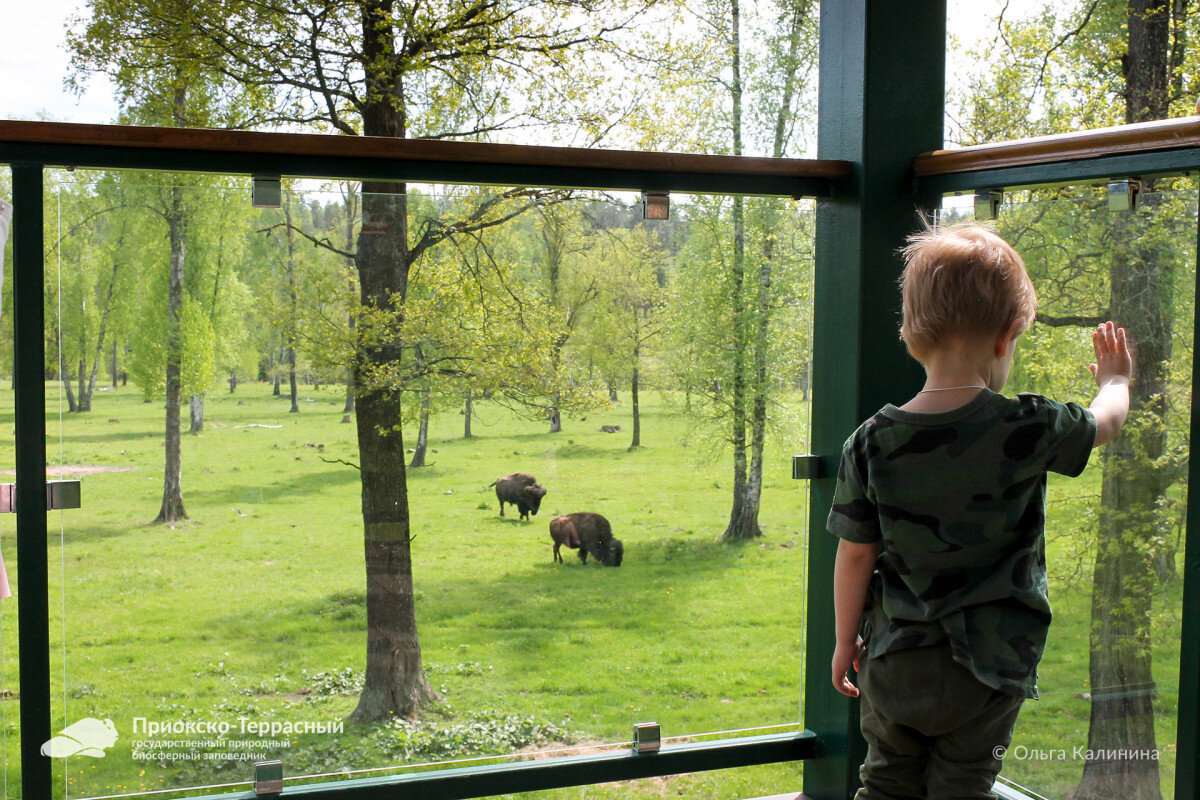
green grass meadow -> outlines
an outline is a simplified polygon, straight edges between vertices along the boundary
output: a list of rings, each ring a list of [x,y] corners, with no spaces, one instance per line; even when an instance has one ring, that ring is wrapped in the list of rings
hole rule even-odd
[[[729,513],[731,469],[678,398],[647,394],[643,401],[643,448],[630,453],[627,404],[566,422],[559,435],[493,404],[480,404],[472,440],[463,439],[461,413],[438,413],[431,427],[429,466],[408,473],[418,622],[424,661],[444,704],[422,722],[293,735],[263,755],[282,759],[286,774],[343,778],[351,771],[500,754],[626,742],[635,722],[658,721],[668,737],[799,722],[801,718],[807,525],[804,486],[791,480],[788,455],[806,450],[806,425],[770,443],[762,515],[764,538],[737,546],[718,541]],[[134,387],[97,393],[91,414],[60,416],[54,400],[48,412],[50,477],[59,465],[113,468],[81,476],[84,508],[50,514],[51,656],[55,732],[84,717],[113,720],[119,738],[103,757],[56,759],[56,797],[92,797],[243,782],[251,773],[249,760],[133,758],[134,720],[232,725],[228,738],[240,740],[239,720],[287,723],[338,721],[353,709],[365,660],[364,572],[358,474],[335,460],[357,461],[353,425],[343,424],[341,389],[303,389],[299,415],[261,383],[209,398],[204,433],[183,436],[184,498],[191,520],[174,526],[153,525],[162,493],[162,404],[143,402]],[[1042,700],[1026,704],[1014,742],[1027,756],[1006,761],[1005,775],[1049,798],[1064,796],[1084,766],[1070,751],[1087,743],[1088,568],[1080,581],[1052,585],[1055,620],[1041,674]],[[536,798],[678,797],[739,798],[799,789],[801,766],[792,764],[537,793]],[[1161,596],[1155,655],[1164,791],[1173,785],[1180,585],[1170,584]],[[580,564],[574,551],[565,551],[565,565],[552,564],[548,521],[556,512],[602,512],[626,547],[619,569]],[[7,797],[20,796],[16,598],[0,602],[0,656]],[[517,470],[533,473],[550,490],[532,523],[499,517],[491,480]],[[1099,470],[1074,481],[1052,480],[1049,530],[1075,528],[1099,492]],[[13,516],[0,521],[0,541],[11,578],[16,578]],[[0,396],[0,427],[12,430],[12,392]],[[0,447],[0,468],[11,468],[14,456],[10,437]],[[1067,558],[1067,540],[1051,540],[1050,561]],[[600,433],[603,424],[622,425],[620,434]]]
[[[445,703],[418,728],[392,726],[298,735],[266,755],[283,759],[287,776],[454,759],[472,755],[628,741],[633,723],[654,720],[670,737],[799,721],[805,570],[803,487],[791,480],[788,454],[803,447],[803,434],[773,448],[761,520],[767,536],[737,547],[717,541],[729,514],[728,459],[713,460],[686,413],[655,395],[644,403],[643,448],[628,453],[629,409],[620,405],[582,421],[568,420],[560,435],[487,403],[479,407],[472,440],[462,439],[462,415],[451,410],[432,420],[430,466],[409,472],[416,602],[424,661]],[[174,526],[153,525],[162,492],[162,405],[144,402],[133,387],[97,394],[91,414],[63,415],[48,413],[50,477],[59,464],[123,469],[82,476],[84,508],[50,514],[52,676],[55,732],[83,717],[113,720],[120,738],[103,758],[76,757],[55,761],[60,793],[82,797],[248,780],[248,761],[135,760],[131,740],[148,738],[133,720],[230,723],[237,739],[239,720],[337,722],[353,709],[365,659],[364,571],[358,474],[354,468],[322,459],[357,461],[353,425],[343,424],[340,392],[305,389],[299,415],[264,385],[246,385],[209,399],[204,433],[183,436],[184,498],[191,520]],[[603,512],[627,550],[622,568],[582,565],[570,550],[563,565],[552,564],[548,521],[556,513],[582,510]],[[651,796],[686,787],[686,793],[734,797],[797,785],[797,765],[634,784]],[[498,516],[492,480],[518,469],[534,473],[550,491],[531,523]],[[16,603],[3,601],[5,687],[16,685]],[[5,701],[9,793],[19,775],[17,700]],[[586,796],[627,796],[629,787],[597,787]],[[11,575],[16,559],[11,535],[2,538]],[[601,424],[623,425],[621,434],[600,433]],[[11,397],[0,423],[12,425]]]

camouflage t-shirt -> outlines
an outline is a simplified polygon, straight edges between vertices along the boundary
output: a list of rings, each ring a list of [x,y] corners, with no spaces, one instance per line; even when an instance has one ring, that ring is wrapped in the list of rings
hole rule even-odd
[[[841,538],[858,543],[880,542],[880,553],[868,595],[864,626],[868,657],[949,640],[953,656],[985,684],[1010,694],[1037,698],[1036,669],[1043,652],[1051,614],[1048,598],[1044,544],[1046,477],[1048,470],[1075,477],[1086,467],[1097,429],[1092,413],[1076,403],[1061,404],[1038,395],[1023,394],[1011,399],[985,389],[963,407],[940,413],[910,413],[889,405],[861,425],[844,446],[828,529]]]

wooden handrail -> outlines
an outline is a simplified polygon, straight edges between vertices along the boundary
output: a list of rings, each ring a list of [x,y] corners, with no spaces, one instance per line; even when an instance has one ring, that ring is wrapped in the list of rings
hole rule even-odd
[[[938,150],[920,155],[913,162],[916,177],[922,177],[1077,160],[1130,153],[1196,147],[1200,147],[1200,117],[1196,116],[1067,133],[1042,136],[993,144],[973,146],[950,150]]]
[[[850,173],[849,162],[828,160],[794,159],[557,147],[378,137],[109,125],[0,120],[0,145],[7,142],[45,145],[96,146],[164,151],[195,151],[246,154],[278,154],[309,157],[402,159],[409,161],[470,163],[492,165],[687,172],[702,174],[837,179]]]

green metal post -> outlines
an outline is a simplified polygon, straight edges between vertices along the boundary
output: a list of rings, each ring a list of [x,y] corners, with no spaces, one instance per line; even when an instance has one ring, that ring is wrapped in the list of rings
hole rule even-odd
[[[1183,564],[1183,614],[1180,637],[1181,646],[1177,717],[1177,743],[1174,800],[1200,800],[1200,772],[1197,762],[1200,757],[1200,640],[1200,500],[1200,458],[1190,458],[1188,468],[1188,497]],[[1200,359],[1194,358],[1192,376],[1190,443],[1200,442],[1200,395],[1196,388],[1200,379]],[[1200,313],[1193,320],[1193,342],[1200,342]],[[1197,265],[1200,266],[1200,225],[1197,234]],[[1196,292],[1200,296],[1200,270],[1197,270]]]
[[[818,200],[814,337],[813,451],[822,456],[825,477],[811,482],[810,502],[809,567],[804,725],[820,737],[819,759],[804,763],[804,794],[813,800],[844,800],[853,794],[866,746],[858,733],[858,705],[833,690],[828,669],[834,645],[832,574],[837,541],[825,528],[842,443],[855,427],[889,401],[904,401],[920,386],[921,372],[899,342],[898,248],[917,225],[917,209],[937,206],[939,197],[915,195],[911,164],[915,155],[941,147],[943,139],[946,0],[840,0],[821,4],[818,157],[848,160],[854,165],[850,181],[831,198]]]
[[[41,747],[51,736],[46,495],[46,444],[44,363],[43,208],[43,171],[40,165],[13,165],[13,267],[15,348],[15,404],[17,567],[19,602],[19,652],[22,797],[51,798],[52,769],[50,759],[39,752]]]

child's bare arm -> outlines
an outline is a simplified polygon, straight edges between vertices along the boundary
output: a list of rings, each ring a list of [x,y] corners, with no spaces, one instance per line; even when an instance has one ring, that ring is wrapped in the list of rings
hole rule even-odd
[[[1098,386],[1098,391],[1090,406],[1097,423],[1095,446],[1106,444],[1117,436],[1128,415],[1130,402],[1129,387],[1132,371],[1132,360],[1124,328],[1117,327],[1110,321],[1099,326],[1094,334],[1093,339],[1096,361],[1089,368]]]
[[[857,697],[859,692],[846,676],[852,664],[857,667],[859,655],[859,642],[858,635],[861,625],[867,590],[874,570],[879,548],[879,543],[863,544],[840,540],[835,563],[834,580],[836,645],[832,665],[832,680],[837,691],[848,696]]]

